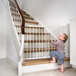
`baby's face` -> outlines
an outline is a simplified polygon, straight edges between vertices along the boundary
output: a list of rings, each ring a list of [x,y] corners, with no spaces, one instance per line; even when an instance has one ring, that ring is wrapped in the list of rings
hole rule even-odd
[[[62,34],[58,36],[58,39],[63,40],[64,40],[65,35],[63,34]]]

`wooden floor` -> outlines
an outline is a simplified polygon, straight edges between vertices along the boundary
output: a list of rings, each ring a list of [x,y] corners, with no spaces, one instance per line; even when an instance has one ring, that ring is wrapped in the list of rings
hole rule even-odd
[[[35,59],[37,60],[33,59],[35,60],[25,60],[22,65],[25,66],[33,65],[44,64],[49,64],[49,61],[52,59]],[[66,58],[65,56],[64,61],[69,61],[70,60],[67,56]]]

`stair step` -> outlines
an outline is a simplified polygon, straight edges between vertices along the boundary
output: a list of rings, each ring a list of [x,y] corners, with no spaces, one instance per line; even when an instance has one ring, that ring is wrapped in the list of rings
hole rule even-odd
[[[41,42],[39,43],[44,42],[42,43],[47,42],[51,42],[51,40],[24,40],[24,43],[37,43]]]
[[[25,23],[29,23],[38,25],[38,22],[26,21],[25,19]]]
[[[24,20],[26,21],[37,22],[36,20],[26,19]]]
[[[10,6],[14,8],[16,8],[16,6],[10,3],[9,4]]]
[[[23,33],[26,35],[50,35],[50,33]],[[21,34],[21,32],[18,32],[18,34]]]
[[[16,21],[21,22],[21,20],[17,19],[13,19],[13,21]]]
[[[52,51],[57,49],[55,48],[36,48],[26,49],[25,47],[24,52],[25,53],[30,53],[35,52],[39,52]]]
[[[21,13],[24,15],[22,16],[26,16],[29,17],[30,15],[26,13]]]
[[[10,8],[10,10],[18,13],[18,11],[16,9]]]
[[[31,16],[24,11],[21,11],[24,16]]]
[[[16,10],[17,10],[17,8],[9,7]]]
[[[10,8],[10,9],[17,10],[19,9],[11,7]]]
[[[11,1],[9,0],[10,3],[8,3],[14,6],[16,5]]]
[[[24,16],[25,19],[35,20],[33,19],[35,18],[29,17]]]
[[[25,14],[26,14],[26,12],[22,10],[20,11]]]
[[[20,15],[15,13],[12,13],[13,16],[17,16],[20,17]]]
[[[44,27],[32,27],[26,26],[28,27],[24,26],[24,28],[28,28],[35,29],[44,29]],[[21,28],[21,26],[15,25],[17,28]]]
[[[22,66],[29,66],[33,65],[46,64],[52,64],[48,62],[52,59],[48,58],[46,59],[38,59],[26,60],[22,63]],[[64,61],[69,61],[71,59],[67,57],[66,58],[65,56]]]

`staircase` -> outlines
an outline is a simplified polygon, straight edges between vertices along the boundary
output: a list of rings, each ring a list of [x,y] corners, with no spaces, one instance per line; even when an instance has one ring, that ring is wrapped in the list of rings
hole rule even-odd
[[[19,65],[18,64],[19,75],[21,75],[23,73],[37,71],[42,70],[52,69],[50,68],[54,69],[59,67],[55,64],[50,64],[49,61],[51,60],[50,57],[50,51],[52,51],[56,50],[56,47],[55,46],[51,44],[51,40],[56,41],[57,41],[56,38],[51,34],[53,33],[49,33],[49,31],[38,22],[31,16],[26,12],[20,9],[21,13],[19,12],[18,7],[15,1],[17,0],[9,0],[9,5],[12,18],[14,25],[15,28],[20,42],[21,44],[22,45],[23,45],[22,51],[20,51],[21,55],[20,54],[21,59],[20,57],[20,62],[18,63]],[[21,26],[22,22],[22,20],[21,14],[24,15],[23,16],[25,25],[23,26]],[[65,57],[64,59],[65,61],[69,61],[69,57]],[[24,33],[23,34],[21,29],[24,29]],[[46,68],[43,69],[42,67],[41,69],[39,68],[43,66],[44,67]],[[69,66],[68,64],[69,64],[68,62],[67,65],[65,66]],[[23,36],[25,38],[22,38],[22,34]],[[21,40],[24,39],[24,41]],[[54,67],[51,67],[52,66]]]

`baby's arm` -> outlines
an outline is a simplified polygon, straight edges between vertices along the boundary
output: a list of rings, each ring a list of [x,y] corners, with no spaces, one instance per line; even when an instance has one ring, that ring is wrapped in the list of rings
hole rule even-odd
[[[52,44],[54,45],[58,45],[60,43],[58,41],[56,42],[51,41]]]

